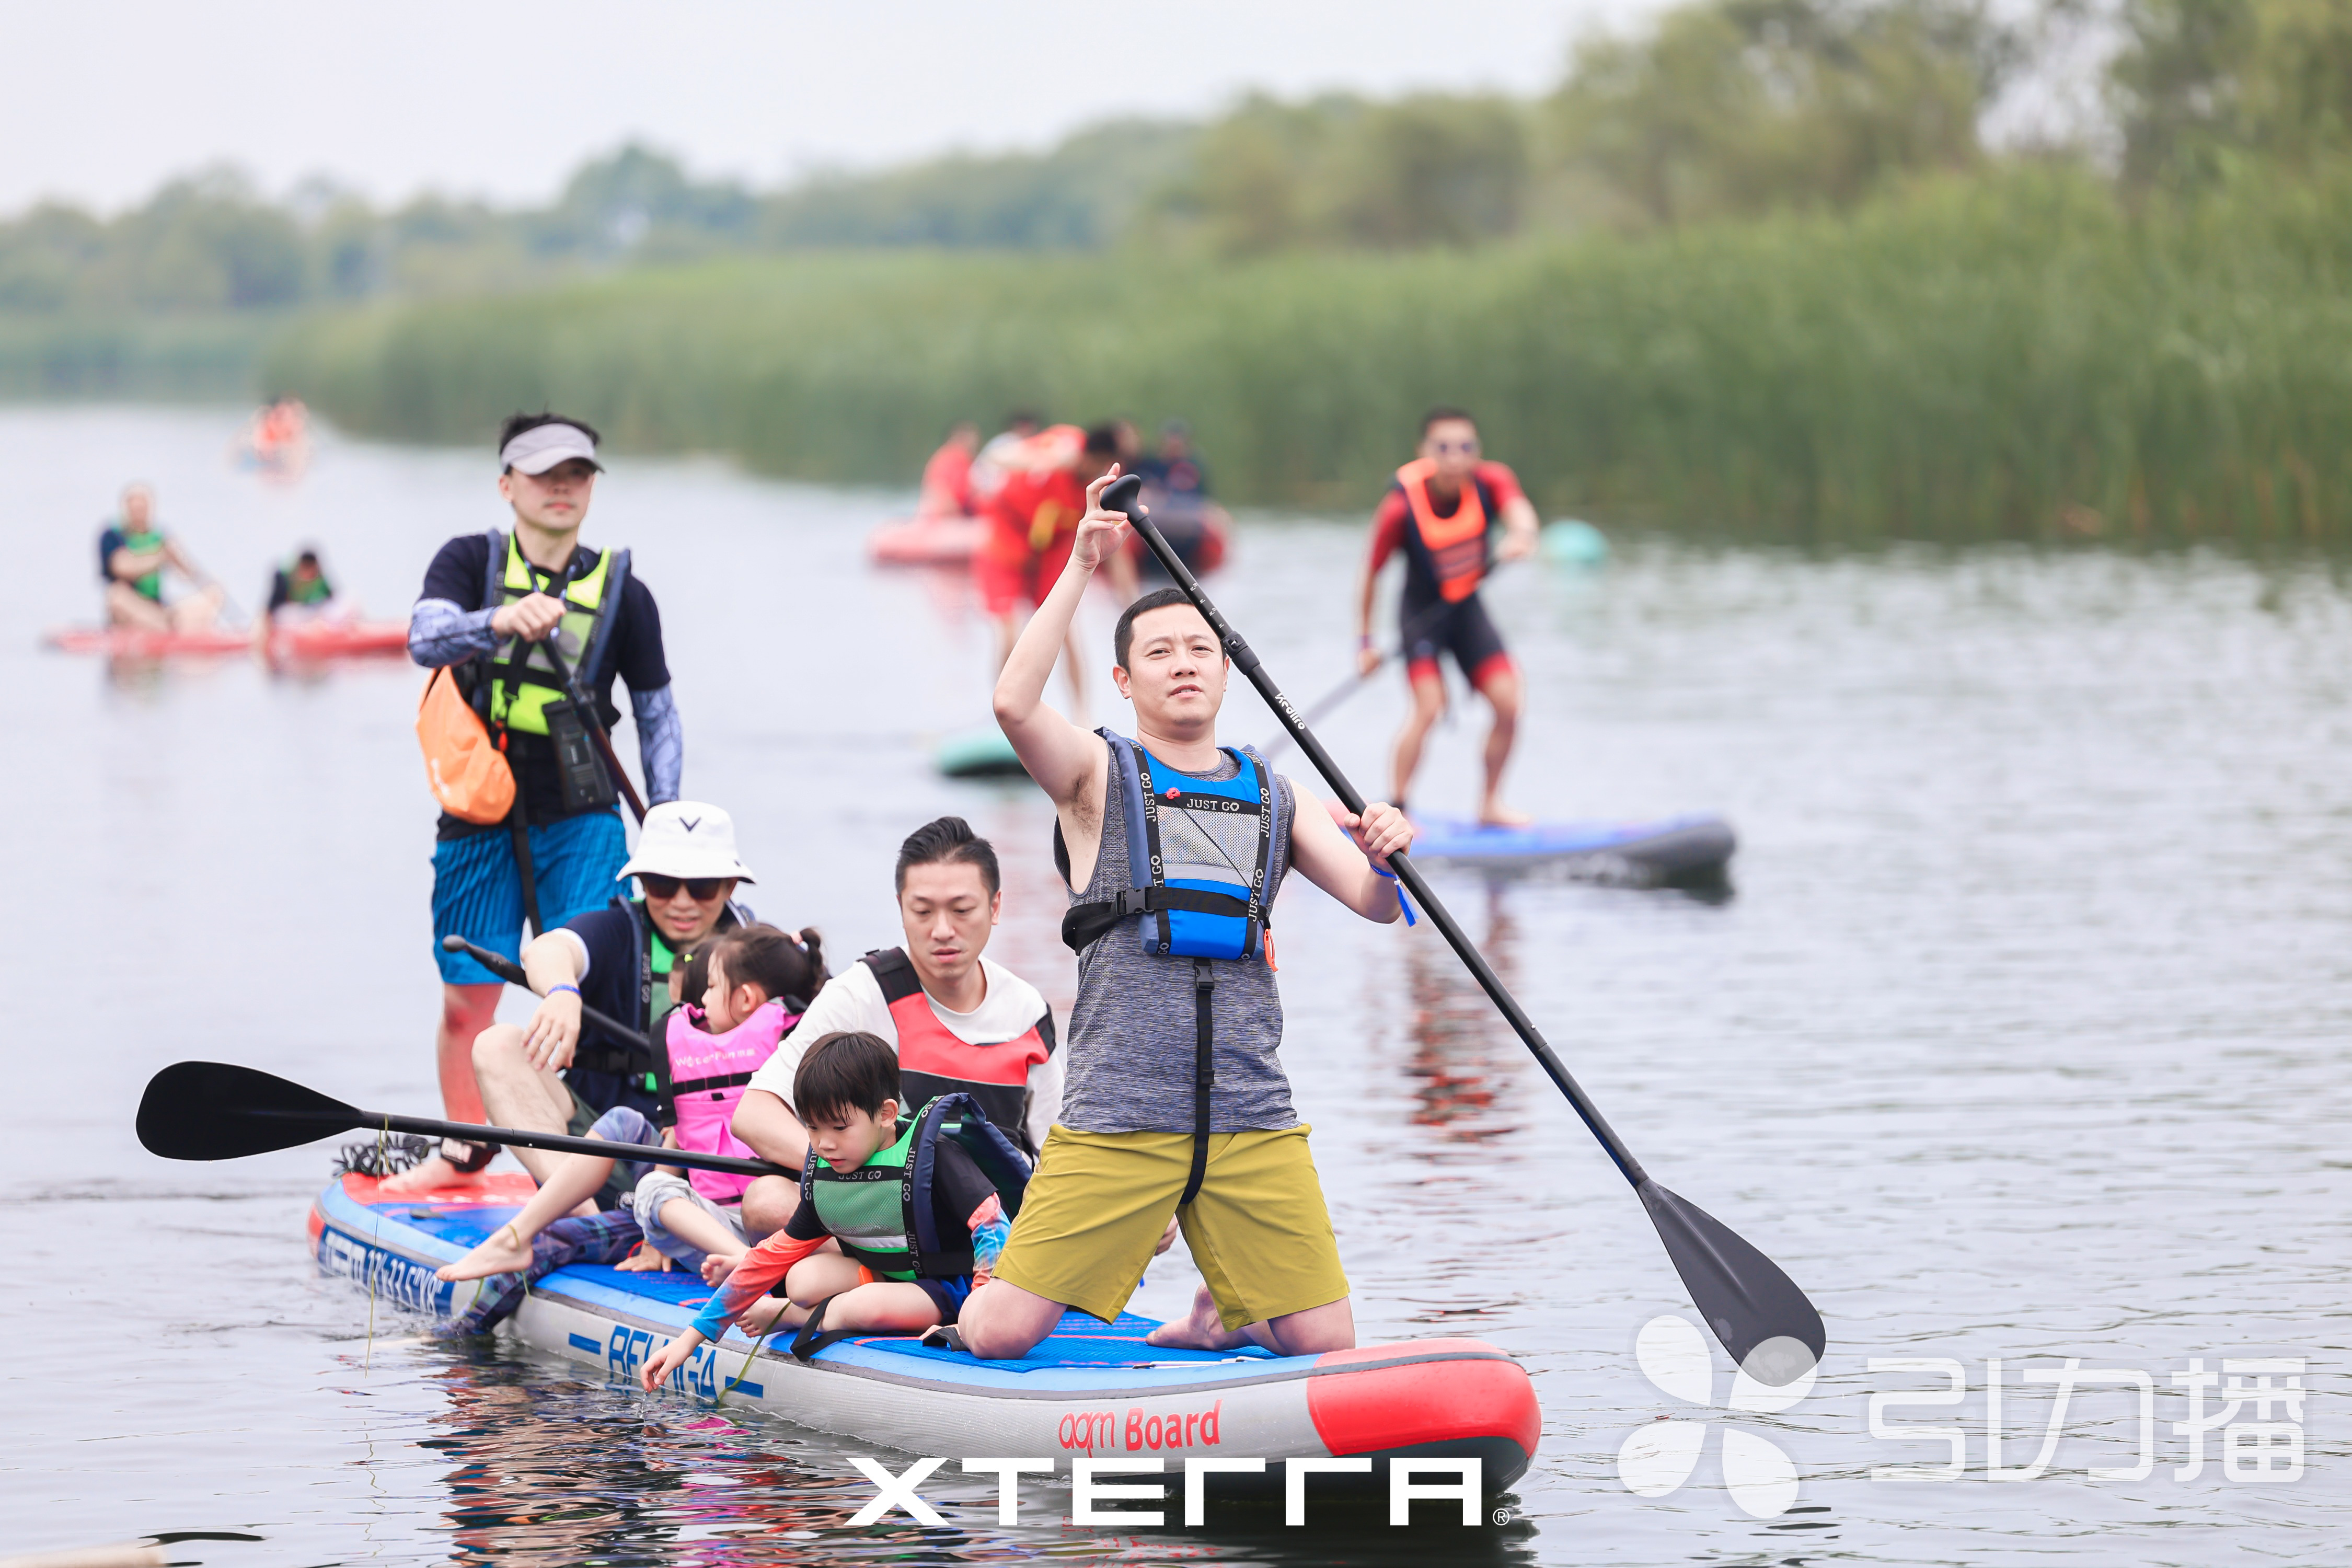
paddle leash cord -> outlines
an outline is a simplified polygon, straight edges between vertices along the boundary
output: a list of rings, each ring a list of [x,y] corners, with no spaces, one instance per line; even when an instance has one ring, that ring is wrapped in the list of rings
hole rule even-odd
[[[737,1373],[721,1391],[714,1401],[714,1410],[722,1407],[725,1397],[740,1384],[767,1338],[773,1332],[774,1324],[772,1321],[768,1328],[762,1331],[755,1341]],[[779,1312],[777,1321],[781,1321],[782,1314]]]

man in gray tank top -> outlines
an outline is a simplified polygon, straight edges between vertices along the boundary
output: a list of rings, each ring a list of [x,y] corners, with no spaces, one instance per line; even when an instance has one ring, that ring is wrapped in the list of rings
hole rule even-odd
[[[1188,1318],[1153,1331],[1152,1343],[1212,1350],[1255,1342],[1286,1355],[1353,1347],[1352,1314],[1323,1197],[1278,1056],[1283,1023],[1266,916],[1290,868],[1368,920],[1393,921],[1402,907],[1385,857],[1409,847],[1413,830],[1393,806],[1372,804],[1359,820],[1272,772],[1252,752],[1219,749],[1215,726],[1231,668],[1204,617],[1172,588],[1138,599],[1118,621],[1112,682],[1134,706],[1134,738],[1081,730],[1043,702],[1044,690],[1093,572],[1126,542],[1128,520],[1099,507],[1116,468],[1093,484],[1068,563],[1017,642],[995,690],[995,713],[1024,764],[1057,807],[1057,846],[1074,900],[1063,933],[1080,959],[1066,1051],[1065,1098],[994,1277],[962,1306],[958,1331],[974,1354],[995,1359],[1024,1356],[1071,1307],[1108,1321],[1124,1307],[1173,1213],[1207,1281]]]

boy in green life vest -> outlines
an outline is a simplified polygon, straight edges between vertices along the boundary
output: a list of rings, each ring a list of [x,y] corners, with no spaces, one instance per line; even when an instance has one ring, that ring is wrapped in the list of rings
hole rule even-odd
[[[870,1033],[846,1032],[826,1036],[809,1049],[794,1076],[793,1101],[807,1128],[812,1154],[803,1174],[803,1197],[790,1221],[722,1273],[725,1260],[714,1258],[709,1272],[721,1275],[719,1288],[689,1328],[644,1365],[642,1386],[655,1390],[702,1344],[740,1323],[748,1333],[803,1324],[815,1310],[824,1330],[914,1333],[954,1321],[971,1291],[989,1279],[1011,1227],[1000,1190],[961,1142],[938,1131],[939,1117],[921,1113],[902,1121],[898,1056],[893,1047]],[[927,1140],[932,1151],[929,1191],[917,1194],[911,1173],[918,1148]],[[913,1207],[926,1197],[931,1212],[928,1227]],[[927,1227],[940,1251],[926,1254],[921,1240]],[[782,1279],[789,1300],[767,1294]],[[980,1113],[967,1104],[961,1113],[968,1123]]]

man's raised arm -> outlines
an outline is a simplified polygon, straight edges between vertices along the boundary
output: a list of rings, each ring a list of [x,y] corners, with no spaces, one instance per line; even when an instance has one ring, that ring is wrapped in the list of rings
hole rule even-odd
[[[1098,768],[1103,748],[1097,738],[1070,721],[1044,700],[1045,690],[1094,571],[1123,545],[1129,528],[1124,512],[1102,512],[1098,500],[1103,489],[1121,472],[1116,465],[1087,487],[1087,510],[1075,538],[1067,564],[1021,634],[1001,674],[993,697],[994,714],[1027,773],[1059,806],[1077,800]]]

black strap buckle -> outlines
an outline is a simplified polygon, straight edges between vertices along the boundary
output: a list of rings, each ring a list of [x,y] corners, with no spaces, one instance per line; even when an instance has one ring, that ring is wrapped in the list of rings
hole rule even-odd
[[[1117,907],[1120,918],[1149,912],[1151,907],[1149,889],[1128,888],[1117,890]]]

